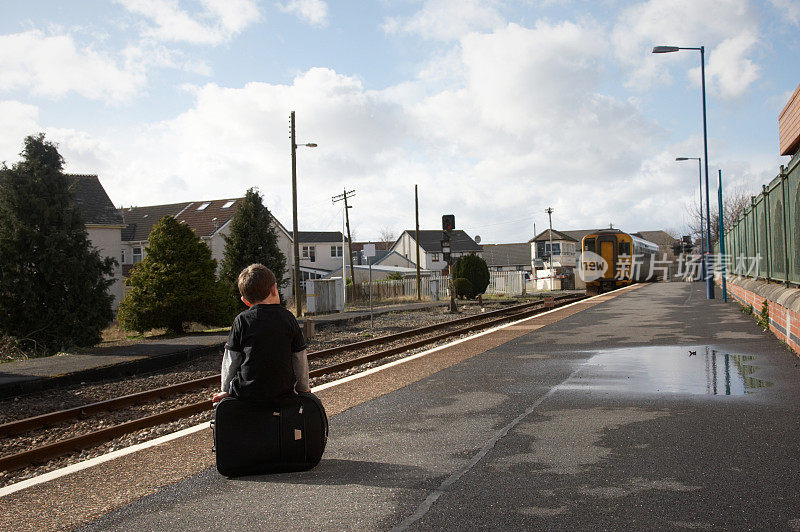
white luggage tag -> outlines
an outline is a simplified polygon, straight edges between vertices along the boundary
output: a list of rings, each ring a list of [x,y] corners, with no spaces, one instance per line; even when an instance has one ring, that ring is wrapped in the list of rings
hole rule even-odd
[[[302,430],[296,429],[294,431],[294,438],[295,440],[299,440],[302,439]]]

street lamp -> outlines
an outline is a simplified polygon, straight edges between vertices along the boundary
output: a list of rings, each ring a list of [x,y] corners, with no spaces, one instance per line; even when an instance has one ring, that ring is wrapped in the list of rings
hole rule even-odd
[[[652,53],[667,53],[676,52],[680,50],[697,50],[700,52],[701,68],[702,107],[703,111],[704,155],[706,200],[706,233],[708,237],[705,242],[706,266],[710,253],[710,217],[708,175],[707,123],[706,110],[705,74],[704,67],[704,46],[694,47],[657,46],[652,49]],[[712,276],[705,270],[706,282],[707,299],[714,299],[714,288]]]
[[[698,160],[699,181],[700,187],[700,226],[701,246],[701,250],[705,249],[704,248],[704,240],[703,217],[702,184],[702,180],[701,157],[677,157],[676,161]],[[705,256],[703,256],[702,264],[703,266],[703,272],[704,276],[707,276],[707,272],[706,265]]]
[[[295,135],[295,112],[291,110],[290,117],[291,153],[292,177],[293,226],[293,244],[294,266],[294,293],[296,308],[296,315],[298,318],[302,316],[302,299],[300,283],[300,266],[298,232],[297,197],[296,162],[296,151],[297,147]],[[308,143],[299,145],[312,148],[317,147],[317,143]]]

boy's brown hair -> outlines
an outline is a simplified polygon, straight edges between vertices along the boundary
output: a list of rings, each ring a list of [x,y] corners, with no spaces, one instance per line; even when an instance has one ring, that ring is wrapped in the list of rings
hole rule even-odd
[[[264,300],[269,296],[272,286],[276,284],[276,278],[273,272],[264,265],[256,263],[249,266],[242,270],[238,277],[238,288],[241,295],[251,303]]]

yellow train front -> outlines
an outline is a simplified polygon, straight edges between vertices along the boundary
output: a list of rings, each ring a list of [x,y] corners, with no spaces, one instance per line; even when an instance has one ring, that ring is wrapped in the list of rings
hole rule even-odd
[[[659,249],[656,244],[615,229],[608,229],[585,235],[582,241],[579,273],[586,284],[588,293],[601,293],[628,285],[634,282],[641,282],[653,278],[653,264]]]

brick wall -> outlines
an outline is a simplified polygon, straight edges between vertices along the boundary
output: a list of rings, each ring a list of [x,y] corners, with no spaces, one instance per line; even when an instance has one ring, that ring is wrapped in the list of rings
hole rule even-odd
[[[770,324],[770,331],[787,344],[796,353],[800,354],[800,312],[785,307],[773,301],[768,300]],[[727,288],[729,294],[743,305],[752,305],[754,313],[760,315],[765,298],[752,291],[729,282]]]

